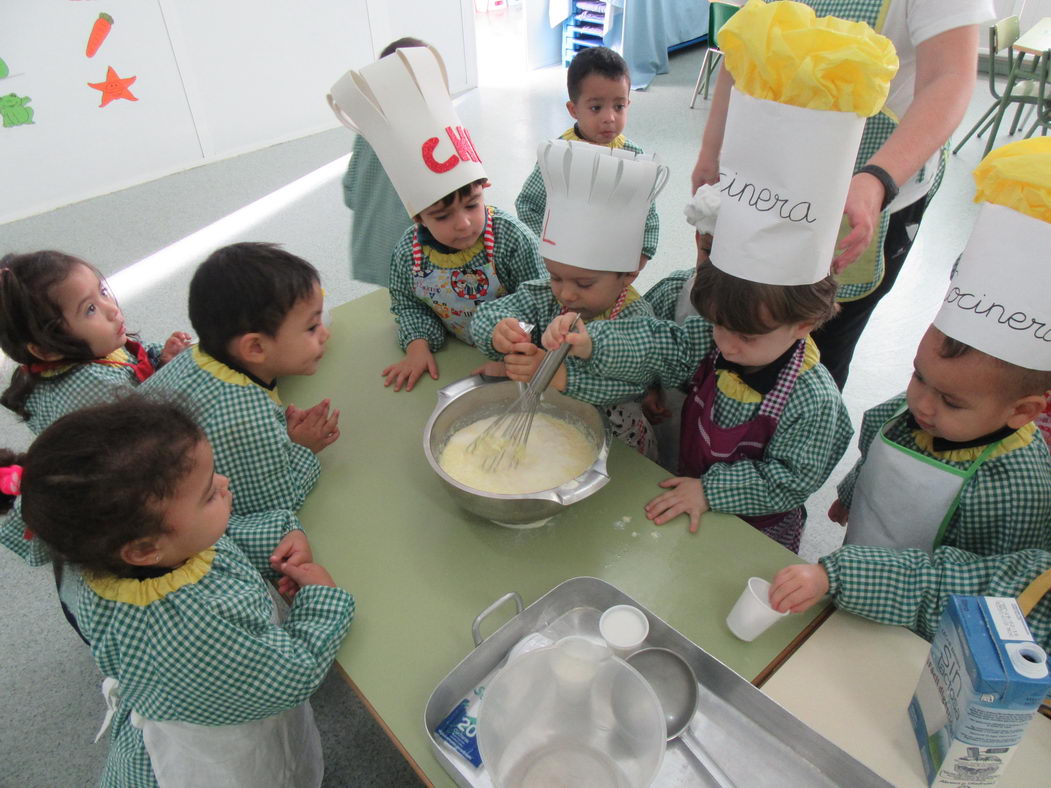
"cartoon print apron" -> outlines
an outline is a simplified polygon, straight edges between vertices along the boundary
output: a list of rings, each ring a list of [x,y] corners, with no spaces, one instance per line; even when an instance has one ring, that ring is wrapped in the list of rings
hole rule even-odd
[[[432,263],[428,272],[423,271],[423,250],[419,240],[418,227],[414,233],[412,245],[413,261],[413,286],[416,297],[431,307],[449,331],[466,344],[473,345],[470,335],[470,323],[478,304],[504,295],[508,292],[498,278],[494,258],[493,209],[487,206],[483,242],[486,259],[485,264],[478,268],[467,265],[455,268],[446,268]]]
[[[680,444],[679,475],[700,478],[713,464],[762,459],[796,382],[804,359],[805,341],[800,339],[792,356],[780,371],[773,389],[763,397],[758,413],[753,419],[732,427],[722,427],[715,422],[712,412],[717,392],[717,373],[715,363],[719,356],[719,349],[713,349],[706,357],[694,377],[682,411],[682,431]],[[794,552],[798,550],[806,515],[803,506],[790,511],[754,516],[737,515],[771,538]]]
[[[897,549],[916,548],[931,554],[941,543],[944,533],[958,506],[960,494],[969,480],[1001,442],[996,441],[985,448],[968,468],[960,469],[902,446],[886,436],[887,427],[904,416],[906,408],[902,407],[880,429],[872,443],[855,485],[844,543],[890,547]],[[906,496],[896,492],[909,489],[918,490],[920,495]]]

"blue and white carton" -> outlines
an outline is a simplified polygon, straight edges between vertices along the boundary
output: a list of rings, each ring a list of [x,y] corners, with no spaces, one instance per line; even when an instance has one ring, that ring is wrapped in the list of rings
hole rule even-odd
[[[931,650],[908,711],[930,786],[995,786],[1033,716],[1051,687],[1046,652],[1035,643],[1015,598],[951,596],[932,642]]]

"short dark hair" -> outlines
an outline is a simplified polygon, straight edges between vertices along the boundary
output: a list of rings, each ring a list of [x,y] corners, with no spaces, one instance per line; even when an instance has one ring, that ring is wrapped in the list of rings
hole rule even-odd
[[[1003,392],[1006,398],[1013,399],[1036,395],[1044,395],[1051,387],[1051,372],[1026,368],[1003,360],[977,349],[970,345],[946,335],[937,328],[932,326],[943,337],[937,354],[943,359],[955,359],[973,353],[983,356],[998,365],[1003,373]]]
[[[10,384],[0,397],[0,403],[24,419],[30,418],[25,404],[39,377],[29,373],[25,366],[41,360],[29,352],[28,345],[33,344],[50,353],[59,354],[63,359],[75,362],[92,360],[94,356],[88,343],[69,334],[60,306],[52,296],[53,289],[63,281],[78,264],[87,267],[102,279],[101,272],[79,258],[53,249],[21,254],[9,254],[0,259],[0,347],[6,355],[21,366],[13,374]]]
[[[481,178],[470,182],[462,186],[426,207],[428,208],[440,204],[442,208],[447,208],[451,206],[458,197],[462,199],[469,199],[476,188],[484,187],[488,182],[488,178]],[[419,221],[419,214],[412,219]]]
[[[191,281],[189,291],[189,317],[202,349],[217,360],[227,364],[232,362],[227,349],[230,341],[245,334],[256,332],[275,336],[286,316],[297,302],[309,296],[320,280],[317,270],[309,263],[271,243],[241,242],[218,249],[199,265]]]
[[[386,57],[392,54],[398,49],[416,47],[426,47],[429,45],[420,39],[412,37],[402,37],[392,42],[385,47],[380,54],[380,58]]]
[[[630,87],[630,73],[627,63],[620,54],[606,47],[589,47],[581,50],[575,55],[570,64],[567,73],[567,91],[571,102],[576,103],[580,97],[582,81],[591,74],[595,73],[612,80],[627,79]]]
[[[193,467],[193,450],[206,437],[185,409],[166,401],[133,394],[112,402],[82,409],[58,419],[38,436],[27,452],[18,458],[6,452],[0,460],[18,459],[23,467],[21,486],[21,515],[28,528],[47,545],[57,564],[70,563],[87,571],[127,577],[141,576],[141,571],[120,559],[121,548],[132,541],[165,533],[163,502],[171,498]],[[0,511],[9,510],[14,499],[0,497]]]
[[[836,297],[837,284],[831,275],[810,285],[785,286],[760,283],[740,278],[720,270],[710,260],[699,264],[691,295],[691,302],[700,314],[711,322],[732,331],[746,335],[761,335],[774,330],[781,326],[801,322],[812,322],[816,328],[835,315],[837,310]]]

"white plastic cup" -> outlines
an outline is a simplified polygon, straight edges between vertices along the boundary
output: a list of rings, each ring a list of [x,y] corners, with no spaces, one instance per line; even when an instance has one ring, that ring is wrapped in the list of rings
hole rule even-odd
[[[758,577],[750,577],[744,590],[726,619],[727,626],[736,637],[745,641],[752,641],[777,621],[786,616],[788,612],[779,612],[769,605],[770,582]]]
[[[623,659],[640,649],[648,635],[649,624],[645,613],[636,607],[629,605],[617,605],[607,609],[600,617],[599,626],[600,634],[614,653]]]

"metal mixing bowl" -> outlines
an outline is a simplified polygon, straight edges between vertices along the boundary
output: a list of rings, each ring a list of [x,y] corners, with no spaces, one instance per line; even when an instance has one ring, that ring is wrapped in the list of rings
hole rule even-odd
[[[574,423],[594,444],[597,456],[591,466],[580,475],[556,488],[529,494],[499,494],[476,490],[457,481],[444,472],[438,461],[447,439],[460,429],[483,418],[500,414],[517,399],[520,391],[518,384],[508,381],[487,384],[477,375],[451,384],[438,391],[438,400],[424,430],[423,447],[428,461],[456,502],[466,510],[502,525],[523,528],[556,515],[566,507],[593,494],[609,481],[606,465],[611,439],[611,431],[604,415],[593,406],[567,397],[552,389],[544,393],[538,411]]]

